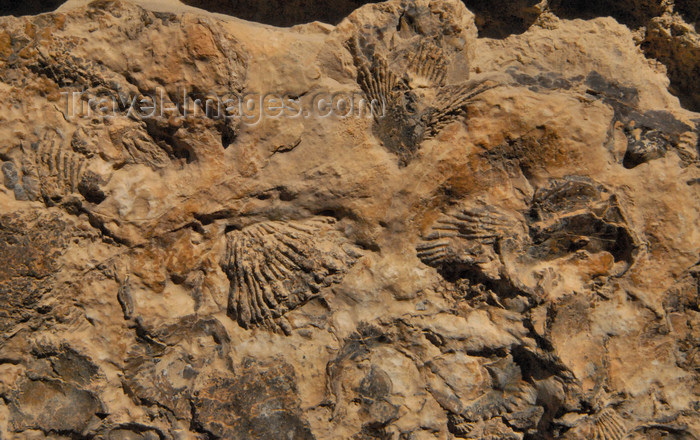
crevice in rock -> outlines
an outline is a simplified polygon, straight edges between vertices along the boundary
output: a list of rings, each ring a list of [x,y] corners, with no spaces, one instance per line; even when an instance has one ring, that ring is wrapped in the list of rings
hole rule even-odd
[[[190,401],[190,413],[191,417],[190,424],[189,428],[191,432],[202,434],[206,440],[214,440],[219,438],[209,431],[197,420],[196,413],[196,402],[193,398]]]
[[[523,291],[513,284],[511,280],[507,278],[494,279],[486,275],[476,266],[461,264],[452,264],[439,267],[438,272],[447,282],[455,283],[461,279],[467,279],[471,283],[475,285],[481,284],[488,290],[493,292],[499,299],[512,298],[519,296],[529,297],[528,293]]]
[[[90,225],[100,231],[103,241],[108,244],[113,244],[129,246],[132,244],[129,241],[122,238],[110,231],[105,224],[103,220],[86,209],[82,206],[78,206],[80,213],[87,214]]]
[[[225,209],[207,213],[194,213],[192,216],[204,226],[210,225],[211,224],[218,220],[234,217],[236,213],[233,209]],[[227,231],[228,232],[235,229],[241,229],[237,226],[229,225]]]

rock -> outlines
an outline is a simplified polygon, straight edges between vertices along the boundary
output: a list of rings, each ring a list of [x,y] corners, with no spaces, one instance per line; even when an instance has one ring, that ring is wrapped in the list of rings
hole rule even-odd
[[[45,380],[30,380],[23,383],[14,399],[10,409],[11,416],[9,422],[11,429],[19,432],[30,429],[61,432],[71,432],[79,435],[87,431],[91,424],[100,419],[96,416],[103,411],[99,400],[91,393],[60,382]]]
[[[4,178],[4,184],[8,189],[12,189],[16,186],[19,181],[19,177],[18,172],[15,166],[12,162],[4,162],[2,165],[2,170]]]
[[[256,439],[281,438],[297,440],[309,440],[315,438],[302,418],[298,398],[293,367],[284,361],[279,360],[261,364],[257,361],[246,360],[240,375],[234,379],[214,378],[199,391],[194,403],[194,423],[202,430],[215,438],[236,439]]]
[[[700,211],[700,116],[697,112],[697,8],[692,1],[627,0],[622,2],[433,0],[315,2],[228,2],[196,0],[70,0],[60,6],[35,1],[31,16],[21,4],[0,18],[0,170],[0,439],[362,439],[366,440],[700,438]]]
[[[694,76],[700,69],[700,38],[693,23],[687,23],[678,15],[666,14],[662,16],[653,18],[649,23],[645,39],[643,43],[647,54],[665,64],[668,68],[668,73],[676,93],[680,97],[683,104],[692,109],[698,110],[700,105],[700,91]],[[697,21],[697,11],[695,15]]]

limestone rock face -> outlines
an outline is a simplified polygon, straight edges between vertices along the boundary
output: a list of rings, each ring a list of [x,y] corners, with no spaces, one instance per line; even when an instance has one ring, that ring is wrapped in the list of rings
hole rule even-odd
[[[571,18],[579,2],[513,2],[501,12],[472,1],[476,16],[459,0],[397,0],[363,5],[335,25],[314,22],[283,29],[205,11],[171,1],[70,0],[57,11],[35,16],[0,16],[0,418],[1,439],[345,439],[362,440],[493,439],[700,439],[700,114],[691,112],[698,62],[695,3],[622,2],[614,11],[646,25],[643,34],[607,17]],[[493,30],[515,20],[522,29],[505,38]]]

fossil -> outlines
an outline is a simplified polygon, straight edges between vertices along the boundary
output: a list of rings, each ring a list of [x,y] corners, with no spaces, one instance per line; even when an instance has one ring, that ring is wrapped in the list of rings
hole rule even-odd
[[[475,428],[474,424],[467,421],[462,415],[448,412],[448,428],[451,433],[458,437],[463,438],[468,438],[467,436],[473,432]]]
[[[131,294],[131,288],[129,282],[129,277],[127,276],[125,280],[121,283],[118,289],[117,298],[119,303],[122,308],[124,319],[131,319],[134,315],[134,305],[133,300]]]
[[[509,385],[509,388],[502,390],[494,390],[490,391],[469,406],[462,415],[467,421],[476,422],[480,420],[487,420],[496,417],[512,413],[524,411],[535,404],[536,394],[526,383]]]
[[[278,358],[263,361],[247,358],[237,367],[235,377],[214,377],[202,382],[191,402],[194,423],[208,432],[214,432],[218,435],[212,437],[234,440],[263,439],[279,439],[311,440],[315,438],[303,413],[297,385],[298,378],[294,367],[284,359]]]
[[[43,142],[39,143],[34,153],[34,162],[39,179],[41,183],[42,193],[46,196],[50,194],[54,194],[65,195],[77,192],[78,186],[87,166],[87,162],[85,158],[73,152],[66,149],[56,137],[48,136]]]
[[[599,202],[609,192],[601,185],[597,185],[589,179],[575,176],[571,176],[563,179],[553,179],[549,181],[547,185],[542,187],[537,190],[533,198],[532,205],[532,214],[537,216],[542,219],[555,217],[559,213],[564,211],[571,212],[585,208],[592,202]]]
[[[667,314],[676,314],[687,313],[688,310],[696,310],[700,309],[700,264],[696,264],[687,270],[664,294],[663,306]],[[689,320],[680,326],[684,327],[685,337],[679,340],[677,350],[678,366],[689,371],[700,372],[700,347],[697,342],[697,329]]]
[[[414,86],[423,86],[430,87],[441,86],[445,84],[447,71],[447,60],[443,50],[438,46],[428,40],[422,40],[418,50],[415,54],[409,61],[409,71],[414,75]]]
[[[463,416],[448,412],[448,430],[457,438],[461,438],[469,440],[517,440],[523,438],[519,434],[515,432],[510,428],[498,417],[485,421],[480,421],[476,423],[467,422]]]
[[[548,185],[537,190],[533,199],[530,212],[530,235],[533,242],[527,253],[535,259],[544,260],[557,258],[582,250],[594,253],[602,251],[609,252],[620,265],[619,273],[624,273],[635,261],[639,244],[636,235],[628,225],[621,205],[616,195],[602,185],[597,184],[588,178],[568,177],[563,179],[552,179]]]
[[[147,356],[145,347],[137,346],[132,348],[124,370],[128,373],[123,381],[123,386],[127,394],[134,400],[150,406],[157,405],[166,409],[177,417],[184,417],[191,411],[188,401],[191,391],[192,385],[198,374],[197,365],[193,365],[184,349],[180,346],[170,347],[158,351],[158,356],[154,358]],[[165,370],[168,374],[162,374]]]
[[[230,281],[228,314],[244,328],[261,325],[274,329],[280,328],[275,320],[291,310],[302,305],[317,295],[321,289],[341,280],[344,274],[359,255],[358,250],[352,246],[332,227],[334,219],[327,217],[317,217],[306,220],[296,221],[270,221],[254,224],[241,230],[228,233],[226,251],[222,266]]]
[[[141,336],[138,342],[130,348],[125,364],[125,375],[122,380],[122,385],[128,396],[144,405],[162,408],[178,418],[185,418],[191,414],[191,398],[200,374],[214,359],[221,360],[228,368],[229,338],[218,320],[214,318],[200,318],[192,314],[176,321],[157,327],[144,325],[144,319],[136,318]],[[200,350],[206,350],[209,359],[205,362],[191,353]],[[204,347],[200,345],[201,338],[209,341]],[[123,283],[128,285],[128,277]]]
[[[509,356],[490,363],[486,367],[491,376],[493,388],[470,402],[464,402],[457,412],[450,414],[448,419],[452,426],[450,430],[456,435],[460,435],[464,438],[481,438],[476,436],[476,428],[494,419],[505,418],[511,421],[511,425],[518,424],[525,426],[535,426],[542,414],[541,409],[537,405],[537,392],[531,385],[524,380],[519,366],[513,361],[513,357]]]
[[[465,207],[440,216],[416,247],[419,258],[426,264],[432,266],[455,263],[471,264],[475,262],[477,249],[482,245],[494,245],[502,238],[508,235],[512,235],[519,227],[518,221],[511,215],[502,210],[486,204],[481,204],[473,207]]]
[[[121,129],[111,133],[112,142],[120,147],[127,158],[127,162],[146,165],[152,169],[157,170],[165,167],[171,162],[171,158],[172,148],[162,141],[158,144],[149,136],[145,129],[140,127],[136,129]]]
[[[627,433],[624,422],[614,409],[606,408],[594,416],[594,429],[595,433],[594,440],[621,440],[625,438]]]
[[[697,155],[694,151],[695,135],[691,127],[678,119],[668,111],[650,110],[643,113],[636,108],[613,100],[607,100],[615,110],[615,121],[621,124],[627,143],[627,148],[622,163],[625,168],[633,168],[644,163],[663,157],[670,151],[675,151],[686,167],[697,160]]]
[[[46,200],[59,200],[63,197],[80,191],[83,180],[86,176],[95,177],[87,170],[88,162],[86,158],[64,147],[62,138],[59,134],[47,131],[42,140],[29,146],[19,144],[22,154],[19,167],[13,162],[5,162],[2,167],[6,186],[14,191],[15,199],[20,200],[38,200],[41,196]]]
[[[425,39],[419,42],[417,47],[413,46],[396,52],[397,60],[390,60],[376,52],[372,44],[362,37],[358,37],[348,43],[357,71],[357,81],[372,106],[375,123],[375,132],[386,148],[397,155],[401,166],[407,165],[416,153],[422,141],[434,136],[447,125],[459,119],[467,106],[475,97],[488,90],[497,86],[496,82],[487,80],[467,81],[456,84],[446,84],[446,73],[449,60],[437,44]],[[406,65],[408,71],[401,75],[397,72],[402,70],[395,64]]]

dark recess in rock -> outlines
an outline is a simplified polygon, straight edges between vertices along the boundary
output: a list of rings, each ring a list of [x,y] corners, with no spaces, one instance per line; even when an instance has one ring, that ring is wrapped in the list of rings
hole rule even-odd
[[[258,22],[279,27],[287,27],[314,21],[319,21],[335,25],[357,8],[372,1],[358,0],[343,0],[331,2],[324,0],[302,0],[261,2],[256,0],[182,0],[185,4],[210,11],[234,16],[245,20]]]
[[[78,186],[78,190],[85,198],[88,202],[98,204],[102,202],[106,197],[104,193],[100,188],[101,179],[95,174],[88,171],[81,181]]]
[[[644,25],[650,19],[663,13],[663,9],[662,2],[658,0],[629,0],[623,1],[601,0],[554,0],[549,3],[549,7],[558,17],[566,19],[577,19],[575,18],[588,19],[609,16],[614,18],[621,23],[633,28],[633,29]]]
[[[640,46],[648,58],[653,58],[663,63],[668,68],[668,76],[671,81],[669,91],[678,97],[683,107],[695,112],[700,111],[700,83],[697,78],[700,74],[700,46],[692,43],[694,35],[691,25],[669,20],[666,16],[655,18],[649,22],[644,40]]]
[[[536,0],[494,1],[486,0],[464,0],[464,3],[470,11],[476,15],[475,20],[479,33],[479,37],[494,38],[504,38],[513,34],[520,34],[524,32],[530,27],[540,14],[541,11],[535,7],[539,2]]]
[[[685,21],[691,24],[695,24],[697,30],[700,25],[700,3],[696,0],[676,0],[675,3],[674,10],[683,16]]]
[[[0,16],[12,15],[14,16],[33,15],[52,11],[56,10],[59,6],[65,2],[65,0],[29,0],[25,1],[7,1],[0,5]]]
[[[234,16],[245,20],[258,22],[274,26],[287,27],[314,21],[319,21],[335,25],[339,23],[354,10],[367,3],[376,3],[380,1],[356,0],[343,0],[331,2],[327,0],[302,0],[261,2],[254,0],[182,0],[185,4],[210,11]],[[490,38],[504,38],[512,34],[519,34],[526,31],[539,15],[540,11],[535,7],[537,0],[498,1],[480,0],[463,0],[468,9],[476,15],[476,22],[480,36]]]

